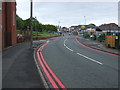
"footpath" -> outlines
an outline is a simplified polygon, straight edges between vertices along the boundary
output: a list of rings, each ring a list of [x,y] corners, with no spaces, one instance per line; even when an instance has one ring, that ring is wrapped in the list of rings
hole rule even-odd
[[[85,45],[91,48],[99,50],[110,53],[118,55],[120,55],[120,53],[118,49],[109,48],[105,46],[105,42],[101,42],[93,40],[82,38],[84,37],[78,36],[77,35],[77,40],[84,45]]]
[[[41,89],[45,88],[43,84],[43,82],[39,74],[36,66],[35,63],[33,55],[34,49],[30,49],[30,43],[28,42],[24,42],[26,43],[22,43],[12,47],[8,49],[3,50],[2,55],[2,86],[3,90],[5,89],[6,90],[5,88],[43,88]],[[41,45],[45,42],[35,41],[34,42],[34,47],[38,47],[36,46]]]

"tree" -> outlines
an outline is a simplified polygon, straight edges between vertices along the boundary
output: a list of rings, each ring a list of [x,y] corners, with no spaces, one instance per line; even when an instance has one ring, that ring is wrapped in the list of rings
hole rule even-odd
[[[33,31],[38,31],[40,32],[44,31],[48,31],[46,32],[51,31],[49,32],[57,31],[57,27],[53,25],[48,24],[44,24],[46,25],[40,23],[36,18],[32,18]],[[16,16],[17,20],[17,29],[22,30],[27,30],[28,28],[29,26],[30,28],[30,18],[26,19],[27,20],[22,20],[22,17],[21,19],[18,15]]]
[[[24,22],[22,18],[20,18],[17,14],[16,16],[17,28],[18,30],[22,30],[24,25]]]
[[[29,18],[25,20],[24,19],[24,24],[23,29],[26,30],[27,30],[28,27],[30,27],[30,18]]]
[[[44,31],[55,32],[57,31],[57,27],[53,25],[47,24],[45,25],[43,25],[43,29]]]
[[[39,22],[36,18],[33,18],[33,31],[37,31],[42,32],[42,24],[40,23]]]

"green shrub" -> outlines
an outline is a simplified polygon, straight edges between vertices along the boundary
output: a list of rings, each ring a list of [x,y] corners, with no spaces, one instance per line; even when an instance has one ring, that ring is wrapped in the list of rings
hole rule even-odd
[[[99,35],[97,39],[97,40],[101,42],[105,40],[106,36],[105,33],[103,33]]]
[[[94,35],[93,40],[96,40],[97,38],[95,34]]]
[[[84,36],[86,38],[90,38],[90,36],[87,31],[86,33],[85,31]]]

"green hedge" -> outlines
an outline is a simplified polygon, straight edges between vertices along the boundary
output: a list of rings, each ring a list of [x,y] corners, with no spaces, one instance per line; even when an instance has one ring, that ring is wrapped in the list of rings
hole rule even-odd
[[[97,40],[101,42],[105,40],[106,38],[106,37],[105,33],[102,33],[102,34],[98,36]]]
[[[84,32],[84,37],[86,38],[90,38],[90,36],[88,32]]]

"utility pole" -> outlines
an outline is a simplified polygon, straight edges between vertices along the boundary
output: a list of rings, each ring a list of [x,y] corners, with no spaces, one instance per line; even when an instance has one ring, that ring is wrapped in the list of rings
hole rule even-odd
[[[60,31],[60,20],[58,23],[58,31]]]
[[[35,26],[35,32],[36,30],[36,15],[35,18],[35,22],[34,20]]]
[[[86,24],[86,16],[84,16],[85,22],[85,26]]]
[[[36,28],[36,24],[37,20],[36,22],[37,18],[35,15],[35,23],[34,21],[35,25],[35,30],[37,33],[37,34],[36,41],[38,37],[38,30]]]
[[[32,16],[33,6],[33,2],[34,1],[30,0],[30,46],[31,50],[33,46],[33,42],[32,33]]]

